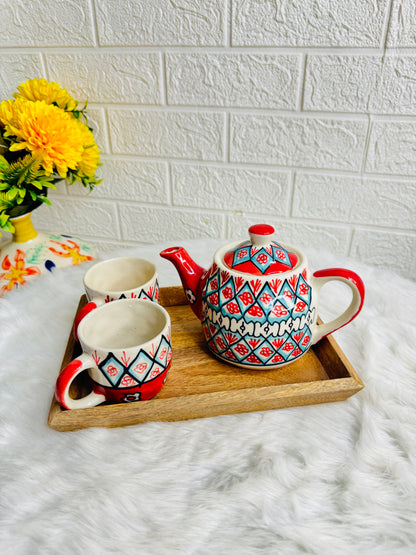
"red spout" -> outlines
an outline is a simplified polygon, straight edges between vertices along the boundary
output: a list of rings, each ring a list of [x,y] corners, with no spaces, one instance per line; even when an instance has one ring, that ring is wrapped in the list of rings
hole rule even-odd
[[[194,262],[183,247],[173,247],[163,250],[160,254],[160,256],[172,262],[176,268],[181,279],[187,299],[193,311],[200,320],[202,320],[202,302],[201,293],[204,280],[201,280],[205,270]]]

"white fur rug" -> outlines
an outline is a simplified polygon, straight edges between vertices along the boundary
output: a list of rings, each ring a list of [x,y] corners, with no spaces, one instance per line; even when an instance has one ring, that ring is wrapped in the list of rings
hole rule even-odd
[[[366,285],[366,303],[355,322],[333,334],[366,385],[362,391],[344,402],[169,423],[152,423],[117,429],[94,428],[72,432],[58,432],[48,428],[47,417],[60,364],[82,287],[82,275],[90,265],[61,270],[41,278],[0,300],[0,443],[1,447],[0,492],[0,551],[3,555],[92,554],[196,555],[341,554],[386,555],[415,554],[416,545],[416,283],[388,272],[323,252],[307,252],[313,270],[334,266],[346,266],[360,273]],[[134,253],[154,260],[160,270],[162,286],[180,283],[172,266],[157,255],[165,244],[112,253],[117,255]],[[201,265],[208,265],[218,242],[208,241],[183,242]],[[322,313],[325,319],[340,310],[335,291],[328,290],[327,301],[332,309]]]

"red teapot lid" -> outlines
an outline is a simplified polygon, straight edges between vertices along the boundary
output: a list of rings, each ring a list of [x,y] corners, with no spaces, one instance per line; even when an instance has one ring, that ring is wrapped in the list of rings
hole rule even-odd
[[[289,251],[283,246],[272,239],[275,232],[274,226],[265,224],[257,224],[249,227],[250,241],[242,242],[224,255],[224,264],[233,270],[244,273],[258,275],[267,275],[290,271],[296,266],[298,259],[295,253]]]

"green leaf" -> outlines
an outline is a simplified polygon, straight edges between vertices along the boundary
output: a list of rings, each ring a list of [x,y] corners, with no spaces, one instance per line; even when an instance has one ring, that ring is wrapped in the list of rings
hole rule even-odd
[[[18,191],[20,191],[16,188],[14,187],[11,189],[6,193],[7,195],[8,200],[12,200],[15,199],[18,194]]]
[[[9,168],[9,163],[7,161],[4,157],[5,156],[0,155],[0,170],[5,171]]]
[[[12,224],[9,219],[9,215],[2,213],[0,213],[0,227],[5,231],[13,233],[15,230],[14,226]]]
[[[0,211],[6,210],[11,207],[12,207],[14,203],[8,200],[7,197],[7,193],[0,193]]]

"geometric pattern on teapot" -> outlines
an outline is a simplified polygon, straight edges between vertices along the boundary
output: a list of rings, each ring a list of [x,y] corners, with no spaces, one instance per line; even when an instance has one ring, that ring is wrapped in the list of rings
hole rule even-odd
[[[248,280],[215,267],[206,281],[202,297],[203,330],[209,347],[217,356],[231,362],[247,366],[260,367],[275,366],[292,361],[304,354],[311,344],[311,327],[316,317],[315,308],[311,308],[311,288],[306,279],[306,270],[301,274],[294,274],[288,279],[272,279],[267,282],[256,278]]]
[[[268,273],[270,266],[275,266],[278,260],[281,271],[286,271],[292,269],[292,262],[286,249],[278,243],[273,241],[269,244],[261,247],[252,245],[247,241],[238,246],[233,253],[232,259],[228,265],[232,268],[238,271],[242,264],[244,267],[243,272],[250,273],[257,270],[262,274]]]
[[[170,345],[167,339],[162,335],[159,344],[153,344],[149,351],[140,350],[135,357],[129,356],[123,351],[120,361],[111,351],[102,361],[95,350],[92,356],[97,366],[111,386],[119,388],[137,386],[151,381],[165,372],[169,368],[172,357]]]

